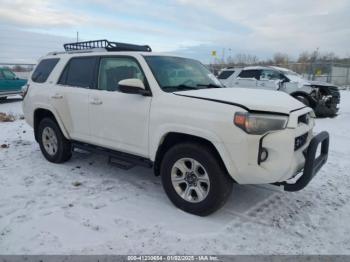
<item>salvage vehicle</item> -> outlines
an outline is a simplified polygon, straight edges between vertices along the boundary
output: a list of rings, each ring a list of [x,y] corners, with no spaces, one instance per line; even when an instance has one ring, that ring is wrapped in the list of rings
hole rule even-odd
[[[285,92],[304,103],[305,105],[310,106],[318,117],[335,117],[339,109],[338,105],[340,102],[340,93],[338,87],[328,83],[305,80],[302,76],[288,69],[279,67],[269,66],[249,66],[251,67],[237,68],[226,68],[221,71],[218,77],[223,84],[227,87],[238,87],[275,90]]]
[[[21,94],[22,90],[22,88],[27,82],[27,80],[21,79],[16,76],[10,69],[6,68],[0,68],[0,100],[5,100],[9,96]]]
[[[153,53],[149,46],[127,44],[100,40],[64,44],[65,52],[52,52],[41,59],[32,74],[24,94],[23,107],[26,121],[34,128],[34,135],[45,158],[52,163],[62,163],[69,160],[76,148],[108,155],[110,161],[125,169],[138,165],[153,168],[155,175],[160,176],[164,190],[175,206],[187,212],[203,216],[210,214],[222,206],[230,195],[234,183],[245,184],[273,184],[287,191],[298,191],[305,187],[327,161],[329,141],[329,134],[325,131],[314,135],[314,115],[313,110],[285,93],[265,90],[224,88],[203,64],[192,59]],[[321,153],[316,156],[317,146],[321,147]]]

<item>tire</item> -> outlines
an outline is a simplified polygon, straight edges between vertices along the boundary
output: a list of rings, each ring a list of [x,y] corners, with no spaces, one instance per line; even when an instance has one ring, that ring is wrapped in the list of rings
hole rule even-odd
[[[6,95],[5,97],[0,97],[0,101],[3,102],[1,101],[6,101],[7,99]]]
[[[38,130],[38,139],[41,151],[44,156],[49,162],[56,163],[62,163],[68,161],[71,157],[72,153],[72,149],[70,141],[65,138],[61,131],[59,126],[53,119],[49,118],[45,118],[39,123]]]
[[[206,216],[214,212],[224,205],[232,190],[233,180],[227,173],[221,162],[217,158],[215,154],[208,147],[195,143],[185,143],[176,145],[168,150],[165,154],[161,164],[161,169],[160,171],[163,187],[167,195],[174,205],[186,212],[201,216]],[[186,171],[194,168],[191,167],[195,167],[196,171],[191,174]],[[194,179],[193,175],[202,181],[207,182],[200,182]],[[179,168],[187,172],[182,172]],[[185,170],[183,165],[188,169]],[[174,180],[181,179],[178,181]]]
[[[298,100],[304,104],[305,105],[309,107],[310,107],[310,102],[308,98],[304,96],[298,95],[293,97]]]

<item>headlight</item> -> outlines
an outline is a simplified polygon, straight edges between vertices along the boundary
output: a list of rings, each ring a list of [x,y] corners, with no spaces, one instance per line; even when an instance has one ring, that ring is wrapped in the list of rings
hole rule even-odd
[[[288,116],[284,116],[264,114],[253,114],[245,112],[236,112],[234,118],[234,124],[246,132],[250,134],[261,135],[271,131],[281,130],[286,128],[288,121]]]

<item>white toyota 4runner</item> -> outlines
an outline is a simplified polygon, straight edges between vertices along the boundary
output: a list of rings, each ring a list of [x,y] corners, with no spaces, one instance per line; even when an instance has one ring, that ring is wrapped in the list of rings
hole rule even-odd
[[[208,215],[223,205],[231,192],[233,183],[246,184],[273,184],[284,187],[285,191],[296,191],[305,187],[327,160],[329,140],[328,132],[313,135],[314,119],[313,110],[285,93],[262,90],[223,88],[218,80],[200,62],[190,59],[153,53],[149,47],[98,40],[65,44],[66,52],[51,53],[41,59],[32,74],[24,94],[23,108],[26,120],[34,129],[35,137],[46,159],[56,164],[69,160],[75,148],[104,153],[121,166],[126,168],[136,164],[154,168],[155,175],[160,175],[164,189],[170,199],[178,208],[197,215]],[[318,145],[322,150],[316,155]]]

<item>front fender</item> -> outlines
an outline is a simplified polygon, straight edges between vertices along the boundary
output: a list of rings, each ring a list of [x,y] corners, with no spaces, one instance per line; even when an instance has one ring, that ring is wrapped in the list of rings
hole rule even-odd
[[[206,140],[212,144],[216,149],[220,156],[226,168],[231,176],[236,179],[237,170],[230,156],[230,152],[226,149],[225,145],[218,135],[211,131],[193,127],[189,127],[184,125],[178,125],[166,124],[157,129],[153,134],[150,140],[150,160],[155,161],[156,156],[158,149],[164,140],[166,136],[170,133],[178,133],[198,137]]]

